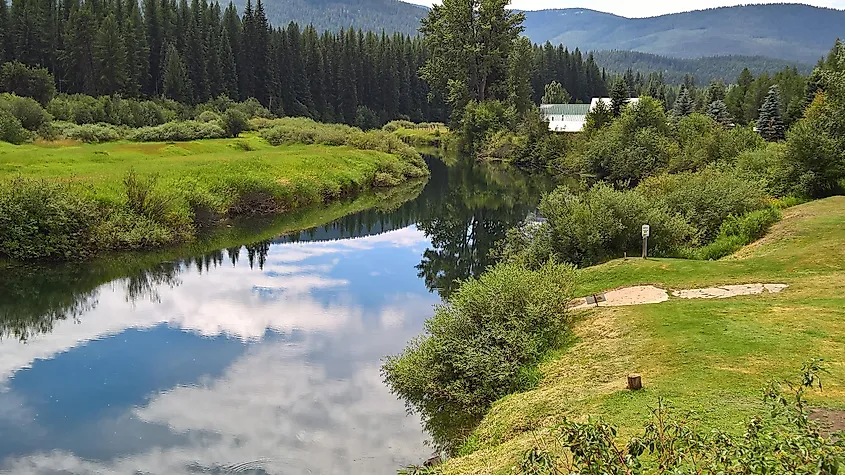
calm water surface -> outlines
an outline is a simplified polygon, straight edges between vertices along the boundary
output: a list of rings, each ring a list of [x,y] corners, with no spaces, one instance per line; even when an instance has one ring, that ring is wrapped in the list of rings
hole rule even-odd
[[[371,210],[353,214],[319,228],[246,245],[172,258],[135,256],[94,263],[24,268],[0,267],[0,468],[2,474],[147,474],[218,473],[303,474],[393,473],[401,466],[422,461],[430,455],[418,418],[406,414],[404,406],[383,384],[378,370],[382,356],[400,351],[408,340],[419,334],[434,305],[454,288],[453,280],[477,274],[488,262],[488,249],[506,230],[533,210],[546,184],[515,172],[461,161],[449,167],[431,158],[432,178],[419,195],[391,212]]]

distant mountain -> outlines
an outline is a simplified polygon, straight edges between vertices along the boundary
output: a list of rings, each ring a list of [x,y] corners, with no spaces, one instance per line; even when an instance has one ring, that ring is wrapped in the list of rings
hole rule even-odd
[[[722,80],[727,83],[733,83],[746,66],[755,76],[764,73],[775,73],[789,67],[796,67],[801,74],[809,74],[813,67],[809,64],[757,56],[717,56],[691,59],[666,57],[652,54],[629,51],[599,51],[594,53],[595,60],[599,66],[612,73],[623,73],[629,69],[646,74],[650,72],[659,72],[664,74],[665,81],[670,84],[682,84],[685,74],[690,74],[694,76],[699,84],[706,84],[712,79]]]
[[[587,9],[563,9],[526,12],[525,34],[535,42],[542,43],[547,41],[583,51],[634,51],[678,58],[697,58],[717,56],[759,56],[812,64],[829,51],[837,37],[845,35],[845,11],[798,4],[768,4],[718,8],[647,18],[631,19]],[[396,0],[264,0],[265,9],[272,25],[283,26],[294,20],[302,26],[313,24],[319,31],[353,27],[368,30],[417,34],[420,19],[428,12],[426,8]],[[247,0],[235,0],[242,9]]]
[[[535,43],[549,41],[585,51],[628,50],[682,58],[694,58],[727,55],[762,56],[806,63],[814,63],[829,51],[837,37],[845,36],[845,11],[798,4],[770,4],[727,7],[638,19],[631,19],[586,9],[563,9],[526,12],[525,32]]]
[[[411,35],[416,35],[422,17],[427,14],[427,8],[396,0],[264,0],[263,3],[268,19],[273,26],[284,26],[293,21],[304,27],[312,23],[320,33],[325,30],[336,31],[352,27],[366,31],[386,31],[387,33],[400,32]],[[234,0],[236,5],[242,12],[247,0]]]

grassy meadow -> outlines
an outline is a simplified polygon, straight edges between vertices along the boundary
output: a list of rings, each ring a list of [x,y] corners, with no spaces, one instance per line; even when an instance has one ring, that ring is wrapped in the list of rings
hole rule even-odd
[[[495,404],[461,450],[464,456],[451,459],[442,466],[445,474],[508,474],[527,448],[543,444],[547,428],[567,419],[601,418],[619,427],[619,438],[639,433],[661,396],[681,414],[689,412],[702,426],[742,433],[751,415],[763,413],[762,389],[770,379],[797,378],[802,363],[811,358],[824,358],[830,374],[822,375],[824,390],[808,392],[808,400],[817,407],[845,410],[845,203],[845,197],[836,197],[791,207],[765,238],[720,261],[698,261],[674,259],[621,259],[578,271],[578,296],[626,286],[652,284],[671,290],[737,283],[787,283],[790,287],[782,293],[709,300],[683,300],[675,298],[660,304],[587,310],[580,315],[569,343],[540,364],[542,379],[536,390],[506,396]],[[627,373],[642,373],[644,390],[635,392],[625,389]]]
[[[285,213],[307,206],[324,203],[370,189],[391,186],[428,175],[423,166],[399,154],[342,146],[293,144],[273,146],[256,134],[245,134],[238,139],[211,139],[183,142],[162,142],[140,143],[123,141],[100,144],[85,144],[73,141],[36,142],[22,145],[0,144],[0,254],[14,259],[71,258],[106,250],[146,249],[182,243],[194,239],[198,228],[234,216]]]

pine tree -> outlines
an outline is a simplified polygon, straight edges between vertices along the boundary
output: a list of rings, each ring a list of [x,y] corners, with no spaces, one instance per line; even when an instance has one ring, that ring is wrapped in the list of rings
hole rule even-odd
[[[10,28],[8,10],[6,0],[0,0],[0,63],[9,61],[11,58],[11,48],[9,44],[11,37],[8,32]]]
[[[95,39],[97,27],[91,11],[91,3],[87,3],[81,7],[73,7],[70,16],[68,29],[70,33],[67,40],[68,62],[68,69],[71,77],[70,84],[70,92],[81,93],[92,95],[97,95],[97,80],[93,46]]]
[[[623,109],[629,100],[628,90],[626,84],[623,79],[619,78],[615,82],[611,90],[610,98],[611,100],[611,111],[614,117],[620,116]]]
[[[113,14],[109,14],[103,21],[96,36],[93,49],[96,74],[98,79],[97,90],[99,94],[109,95],[124,91],[128,77],[125,46],[124,40],[120,35],[117,22]]]
[[[126,56],[127,76],[126,93],[132,96],[136,96],[146,89],[149,83],[149,68],[150,52],[147,41],[143,20],[136,2],[127,2],[127,7],[129,11],[124,34]]]
[[[204,42],[203,26],[201,20],[197,15],[199,9],[197,0],[193,0],[192,13],[188,21],[188,27],[186,37],[186,48],[184,57],[189,77],[191,81],[194,100],[198,102],[205,102],[208,98],[208,90],[206,62],[207,60],[207,51]]]
[[[238,98],[238,83],[236,62],[231,47],[231,42],[228,36],[227,29],[224,28],[221,33],[220,44],[221,49],[220,53],[221,85],[221,92],[234,99]]]
[[[729,126],[734,122],[730,115],[727,107],[724,101],[720,100],[713,101],[708,107],[707,115],[723,126]]]
[[[785,127],[783,122],[779,89],[777,85],[772,85],[760,110],[757,126],[759,132],[764,139],[771,142],[779,141],[785,139]]]
[[[694,112],[694,105],[691,97],[689,91],[686,86],[682,86],[679,94],[674,103],[673,112],[676,118],[685,117]]]
[[[705,98],[705,103],[709,105],[717,101],[725,101],[726,97],[726,88],[725,84],[721,81],[717,81],[713,80],[710,84],[707,90]]]
[[[567,104],[571,102],[571,97],[561,84],[556,81],[552,81],[544,87],[544,94],[541,100],[541,104]]]
[[[509,58],[508,75],[509,103],[520,113],[526,112],[533,104],[531,98],[532,93],[530,81],[532,72],[531,49],[531,43],[529,39],[525,37],[521,37],[514,45]]]
[[[164,58],[163,79],[162,77],[163,91],[164,95],[169,98],[179,102],[188,103],[192,102],[191,82],[185,65],[175,45],[171,42],[167,47]]]
[[[592,108],[587,115],[584,129],[587,134],[589,134],[602,128],[611,123],[613,119],[613,114],[611,109],[605,101],[598,101],[595,107]]]

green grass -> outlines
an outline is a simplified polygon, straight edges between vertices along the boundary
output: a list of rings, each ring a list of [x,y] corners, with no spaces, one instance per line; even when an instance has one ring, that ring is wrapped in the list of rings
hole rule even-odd
[[[568,418],[600,417],[620,427],[620,437],[630,436],[641,429],[660,395],[680,411],[692,411],[704,426],[740,432],[751,415],[762,412],[761,390],[769,379],[796,377],[802,363],[813,356],[826,359],[831,374],[823,376],[824,391],[809,394],[812,405],[845,409],[845,215],[845,197],[836,197],[790,208],[765,238],[722,260],[710,262],[667,259],[622,259],[579,271],[579,295],[631,285],[654,284],[670,290],[733,283],[787,283],[791,286],[783,293],[715,300],[672,300],[662,304],[589,310],[575,327],[570,345],[547,358],[540,368],[543,378],[537,389],[498,400],[464,448],[472,454],[446,462],[445,473],[506,473],[522,453],[544,437],[542,429]],[[642,373],[645,389],[634,393],[625,389],[627,373]]]
[[[272,146],[255,134],[245,134],[242,138],[205,140],[174,143],[145,143],[119,142],[100,144],[83,144],[71,141],[43,142],[17,146],[0,142],[0,184],[10,190],[15,179],[39,180],[70,186],[69,193],[97,206],[100,224],[84,234],[91,236],[90,248],[112,250],[156,247],[184,242],[195,237],[198,226],[245,214],[283,213],[345,197],[369,189],[401,183],[412,177],[426,176],[427,171],[397,154],[353,148],[348,146],[304,145]],[[124,179],[132,169],[144,182],[155,176],[152,192],[157,203],[166,203],[166,216],[144,216],[163,232],[156,232],[156,239],[145,239],[144,235],[153,232],[129,228],[137,219],[117,216],[116,211],[127,212],[128,202]],[[36,249],[40,234],[25,237],[5,231],[0,220],[0,255],[4,254],[4,243],[20,248],[19,242],[28,242],[22,247],[33,250],[26,256],[57,257],[44,250]],[[9,256],[24,255],[18,251],[8,251]]]
[[[392,132],[405,142],[413,146],[421,146],[440,147],[449,143],[450,135],[448,128],[439,126],[427,128],[400,128]]]
[[[17,177],[40,178],[90,185],[101,198],[111,201],[120,201],[124,194],[122,179],[131,168],[142,175],[159,174],[158,186],[167,190],[195,190],[199,192],[219,193],[220,212],[235,198],[223,195],[238,181],[249,179],[285,196],[296,197],[296,202],[307,203],[340,194],[342,190],[368,188],[378,169],[399,161],[398,157],[384,153],[350,148],[313,145],[294,145],[273,147],[253,134],[244,138],[205,140],[175,143],[139,143],[123,142],[100,144],[83,144],[71,142],[43,143],[16,146],[0,142],[0,179]]]

